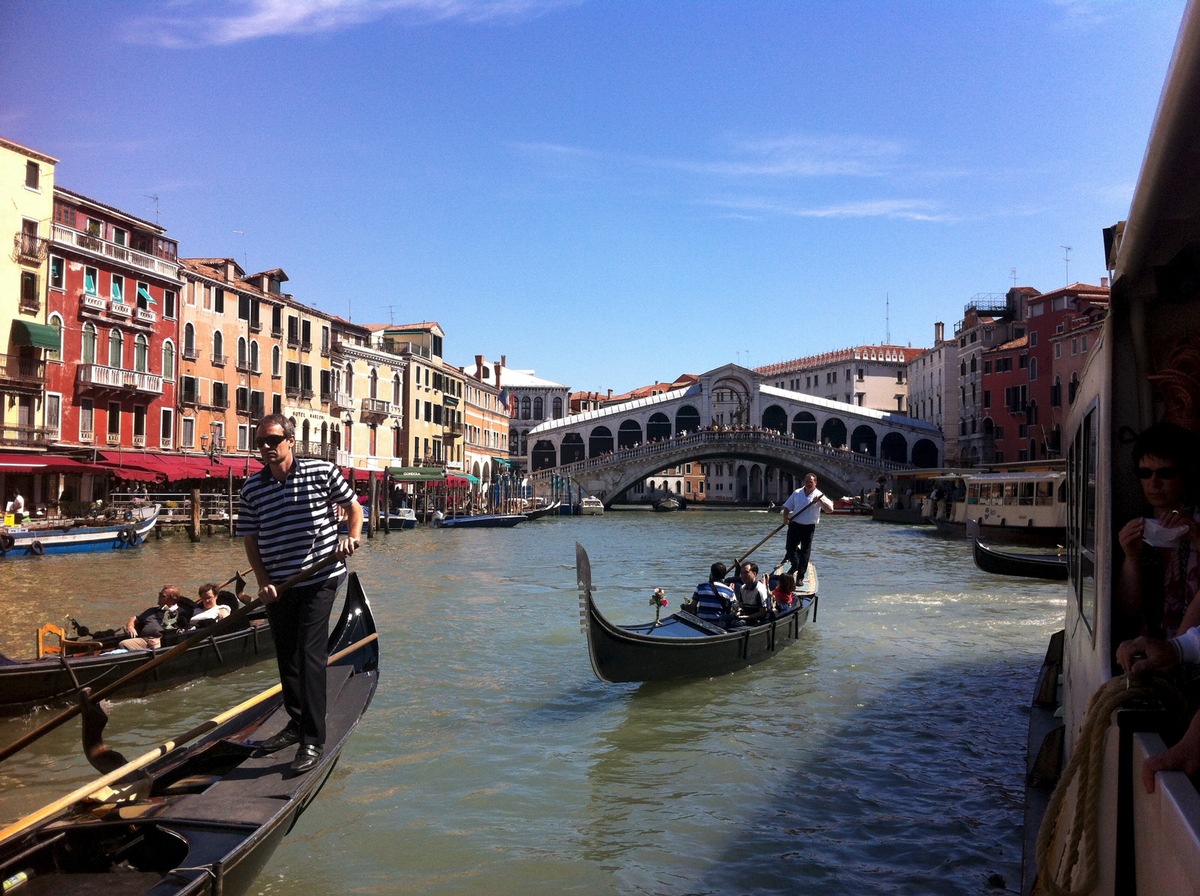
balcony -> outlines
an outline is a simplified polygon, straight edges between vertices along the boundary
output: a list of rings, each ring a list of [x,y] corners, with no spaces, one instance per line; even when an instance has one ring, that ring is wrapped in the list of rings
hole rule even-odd
[[[235,367],[238,372],[246,373],[250,372],[250,366],[248,360],[243,358],[238,360],[235,365]]]
[[[308,458],[315,458],[333,461],[336,457],[337,451],[333,445],[323,445],[318,442],[306,442],[298,440],[294,445],[293,452],[297,457]]]
[[[84,293],[80,298],[80,304],[82,309],[90,311],[103,312],[107,307],[107,302],[101,297],[97,295]]]
[[[134,309],[133,307],[119,300],[113,299],[110,304],[110,314],[115,317],[121,317],[128,318],[132,317]]]
[[[19,389],[23,387],[40,391],[44,380],[45,365],[43,360],[30,358],[24,358],[14,355],[0,355],[0,383],[7,387]]]
[[[85,233],[55,223],[52,228],[52,240],[57,243],[78,249],[90,255],[110,259],[130,267],[150,272],[174,280],[179,281],[179,266],[177,262],[140,252],[125,246],[103,240]]]
[[[93,431],[81,430],[79,434],[79,441],[83,444],[92,444],[95,439],[95,435]]]
[[[135,434],[132,438],[133,447],[138,448],[145,448],[146,444],[146,436],[143,434],[139,435]]]
[[[107,444],[111,446],[118,446],[120,443],[120,433],[115,433],[109,432],[107,435]]]
[[[151,310],[140,308],[134,309],[134,318],[137,322],[152,325],[157,322],[157,315]]]
[[[35,315],[39,313],[41,308],[40,299],[36,296],[25,296],[23,295],[20,300],[19,307],[20,312],[28,314]]]
[[[211,357],[211,365],[219,367],[224,367],[227,360],[227,355],[223,354],[213,353]]]
[[[45,447],[58,439],[58,428],[0,424],[0,445],[9,446]]]
[[[187,346],[185,345],[181,351],[182,358],[186,361],[196,361],[199,357],[199,350],[194,346]]]
[[[311,352],[312,348],[312,344],[311,341],[306,339],[301,341],[300,348],[301,352]]]
[[[300,340],[298,334],[289,333],[287,337],[286,344],[288,348],[298,348],[300,344]]]
[[[262,324],[260,319],[251,319],[248,324],[250,333],[258,333],[262,331]]]
[[[377,418],[385,418],[391,415],[391,402],[383,400],[370,398],[364,398],[361,402],[361,422],[379,422]]]
[[[80,364],[77,369],[77,383],[81,386],[106,390],[125,391],[145,394],[158,395],[163,394],[163,378],[158,375],[93,364]]]
[[[270,332],[270,336],[277,339],[282,337],[283,331],[281,327],[275,326],[273,325]]]
[[[285,397],[292,400],[299,399],[301,390],[298,386],[289,385],[285,387]]]
[[[301,400],[310,400],[314,398],[314,391],[310,388],[302,388],[300,392],[300,396]]]
[[[14,254],[18,263],[30,266],[38,266],[47,256],[50,244],[49,240],[20,230],[14,236]]]
[[[327,394],[331,405],[331,412],[335,412],[352,409],[353,405],[353,401],[350,395],[344,392],[336,391]]]

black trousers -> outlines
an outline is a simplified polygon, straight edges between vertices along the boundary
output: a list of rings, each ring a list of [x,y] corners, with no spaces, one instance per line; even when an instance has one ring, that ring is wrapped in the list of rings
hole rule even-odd
[[[816,524],[802,524],[790,521],[787,528],[785,559],[790,560],[796,570],[796,574],[801,577],[805,575],[809,561]]]
[[[337,592],[345,576],[341,575],[319,584],[293,588],[277,601],[265,606],[275,644],[284,705],[291,719],[299,727],[301,744],[324,746],[326,734],[326,671],[328,656],[329,619]]]

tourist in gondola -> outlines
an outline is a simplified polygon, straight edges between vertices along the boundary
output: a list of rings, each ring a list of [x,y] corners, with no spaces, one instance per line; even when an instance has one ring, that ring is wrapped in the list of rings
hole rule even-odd
[[[219,601],[220,586],[214,583],[207,583],[199,588],[199,607],[193,614],[191,618],[191,625],[197,627],[205,627],[227,617],[231,612],[231,608],[226,604]]]
[[[126,626],[126,631],[130,637],[119,642],[119,648],[127,650],[157,648],[161,646],[162,639],[165,635],[188,628],[191,618],[191,605],[180,602],[181,592],[178,587],[167,585],[160,590],[157,604],[130,618]]]
[[[772,598],[777,614],[783,614],[796,607],[796,580],[793,574],[785,572],[779,575],[775,588],[772,592]]]
[[[718,561],[711,565],[709,579],[697,586],[690,600],[681,605],[681,609],[692,613],[706,621],[723,628],[729,626],[736,617],[737,598],[732,588],[724,582],[729,568],[723,563]]]
[[[1151,509],[1151,517],[1138,516],[1126,523],[1117,534],[1124,556],[1120,576],[1120,597],[1127,624],[1125,634],[1145,634],[1170,637],[1200,622],[1200,603],[1192,600],[1200,589],[1200,517],[1196,513],[1197,481],[1197,441],[1189,431],[1168,421],[1148,427],[1134,442],[1133,459],[1144,496]]]
[[[772,605],[771,599],[766,583],[760,580],[757,563],[746,561],[739,567],[739,579],[734,586],[734,591],[737,598],[737,625],[754,625],[765,621],[769,616]]]
[[[787,526],[786,542],[784,562],[791,562],[788,571],[802,580],[807,569],[813,540],[822,509],[832,513],[835,505],[817,487],[817,477],[811,472],[805,476],[802,487],[795,490],[784,503],[783,508]]]
[[[354,492],[335,465],[325,460],[295,457],[292,449],[295,439],[294,425],[282,414],[264,416],[257,429],[256,445],[266,466],[243,486],[237,529],[245,538],[245,551],[256,576],[275,642],[285,707],[291,720],[282,731],[259,744],[265,753],[300,744],[289,771],[298,776],[316,767],[324,750],[326,730],[326,679],[328,623],[333,601],[347,570],[343,561],[359,547],[364,514]],[[313,573],[281,594],[277,586],[306,569]],[[346,514],[348,533],[339,537],[336,510],[339,506]],[[336,563],[321,565],[335,553]]]

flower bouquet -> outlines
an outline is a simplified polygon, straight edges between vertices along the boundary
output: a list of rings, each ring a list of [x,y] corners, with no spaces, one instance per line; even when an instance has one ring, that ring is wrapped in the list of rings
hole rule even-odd
[[[654,591],[649,601],[650,605],[655,606],[655,625],[659,624],[659,617],[662,608],[668,606],[668,602],[665,596],[664,590],[660,587],[654,589]]]

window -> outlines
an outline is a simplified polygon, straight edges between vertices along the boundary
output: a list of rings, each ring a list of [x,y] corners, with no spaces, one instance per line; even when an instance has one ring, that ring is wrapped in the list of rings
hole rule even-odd
[[[92,218],[87,218],[85,228],[88,235],[95,238],[103,238],[103,225],[100,220]]]
[[[212,384],[212,406],[219,408],[228,408],[229,404],[228,399],[228,392],[227,385],[223,382],[214,381]]]
[[[94,267],[84,267],[84,289],[86,294],[94,296],[98,295],[98,270]]]
[[[124,303],[124,278],[120,275],[113,274],[111,280],[111,285],[110,294],[113,302]]]
[[[251,372],[256,373],[260,372],[259,346],[256,340],[251,340],[249,348],[249,365]]]
[[[49,275],[49,287],[58,290],[65,290],[65,263],[62,257],[56,256],[51,256],[50,260]]]
[[[40,168],[36,161],[29,160],[26,162],[25,185],[26,188],[31,190],[40,191]]]
[[[138,334],[135,339],[135,346],[134,369],[139,372],[148,372],[148,356],[149,342],[146,334]]]
[[[183,356],[185,360],[195,360],[197,356],[195,341],[195,332],[194,325],[189,322],[184,326]]]
[[[224,291],[221,287],[214,288],[213,303],[213,309],[215,313],[222,314],[224,313]]]
[[[164,290],[163,307],[163,316],[169,319],[173,319],[177,317],[177,310],[178,300],[177,293],[172,290]]]
[[[277,378],[281,376],[281,352],[279,346],[277,345],[272,347],[272,369],[271,367],[272,376]]]
[[[92,398],[79,399],[79,437],[81,442],[88,443],[92,442],[94,438],[94,404]]]
[[[173,380],[175,375],[175,348],[171,340],[164,341],[162,352],[162,375],[165,380]]]
[[[119,368],[122,366],[123,352],[123,339],[120,331],[113,329],[110,333],[109,340],[108,367]]]
[[[61,419],[61,409],[62,403],[60,394],[47,392],[45,398],[45,425],[51,432],[51,438],[57,441],[60,437]]]
[[[109,402],[107,406],[107,430],[110,444],[118,444],[121,430],[120,425],[120,404],[117,402]]]
[[[82,338],[81,363],[88,364],[92,364],[96,362],[97,345],[98,338],[97,329],[93,323],[88,322],[83,325]]]
[[[246,424],[238,424],[237,450],[245,452],[250,450],[250,440],[249,435],[250,427]]]
[[[135,406],[133,410],[133,438],[135,446],[144,446],[146,438],[147,407],[143,406]]]
[[[160,448],[169,448],[173,447],[173,410],[169,408],[161,408],[160,433]]]
[[[195,418],[189,417],[183,417],[181,421],[181,448],[195,448]]]
[[[237,344],[237,358],[236,363],[239,370],[243,370],[247,369],[248,362],[247,341],[244,337],[239,337]]]
[[[57,313],[51,313],[48,324],[58,332],[58,348],[46,351],[46,360],[51,361],[61,361],[62,357],[62,350],[63,318]]]
[[[128,232],[120,228],[114,227],[113,232],[112,241],[118,245],[124,246],[128,246]]]
[[[136,304],[139,309],[146,310],[150,310],[150,306],[157,303],[150,294],[148,283],[142,282],[138,282],[136,288]]]
[[[213,336],[213,357],[212,362],[214,365],[223,366],[225,362],[225,358],[223,350],[223,335],[218,329]]]
[[[34,272],[22,271],[21,276],[21,287],[20,302],[21,310],[35,312],[39,310],[40,306],[38,275]]]

